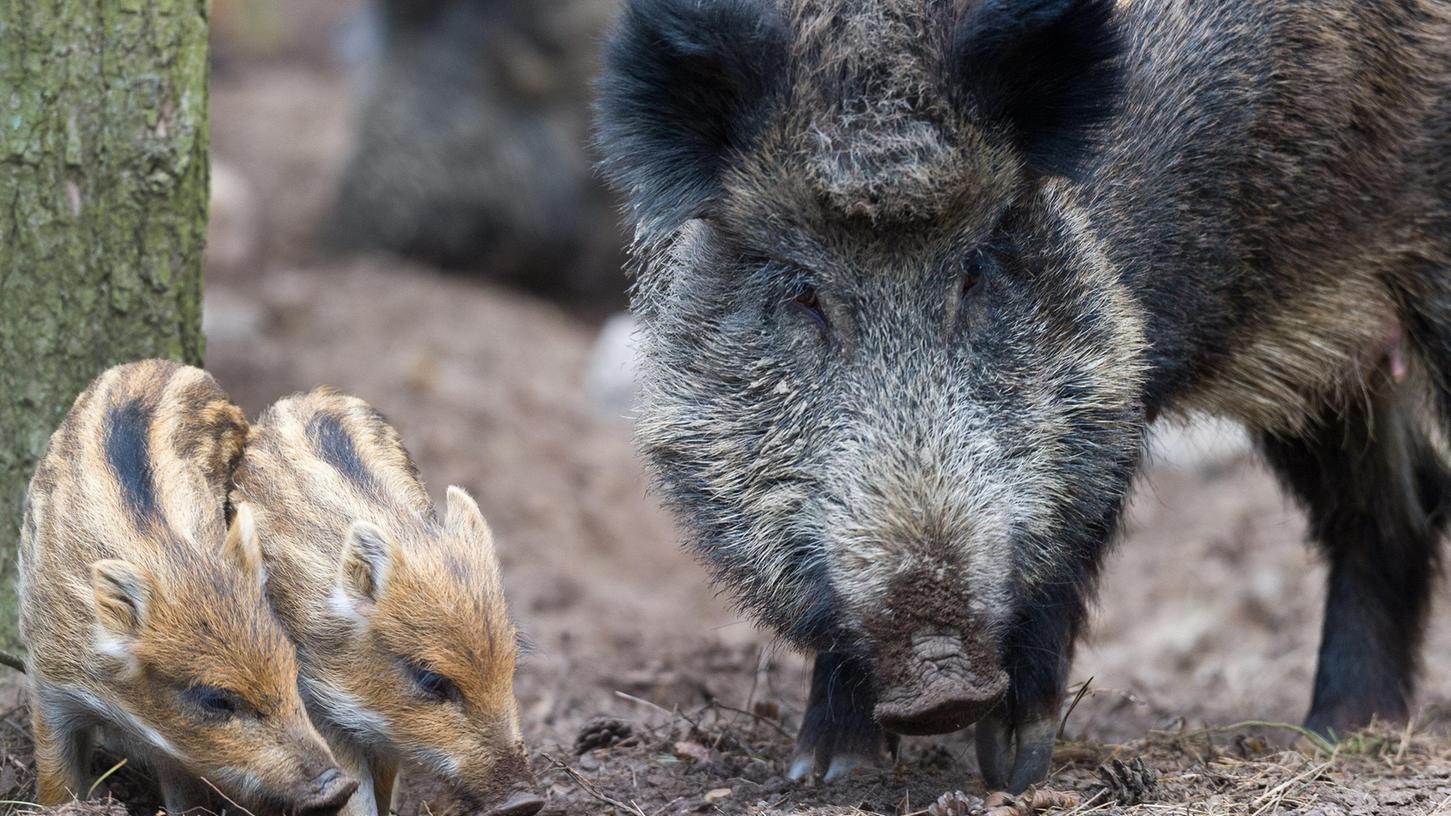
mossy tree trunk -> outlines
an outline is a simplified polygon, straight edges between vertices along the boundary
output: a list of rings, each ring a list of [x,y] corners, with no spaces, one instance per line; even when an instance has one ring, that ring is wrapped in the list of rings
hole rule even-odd
[[[198,365],[202,359],[201,282],[208,194],[207,0],[0,0],[0,329],[0,646],[15,646],[15,549],[28,479],[51,434],[82,387],[114,363],[145,357],[166,357]]]

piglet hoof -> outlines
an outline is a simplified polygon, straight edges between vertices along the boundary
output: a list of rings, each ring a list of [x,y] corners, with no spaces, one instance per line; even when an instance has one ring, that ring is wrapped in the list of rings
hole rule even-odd
[[[1046,777],[1050,767],[1057,727],[1056,719],[1051,717],[1015,722],[1009,720],[1004,712],[999,709],[978,722],[976,728],[976,751],[984,784],[991,790],[1004,789],[1016,795]]]

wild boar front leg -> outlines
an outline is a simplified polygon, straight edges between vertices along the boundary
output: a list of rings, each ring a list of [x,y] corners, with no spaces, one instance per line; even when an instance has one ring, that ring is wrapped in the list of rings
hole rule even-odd
[[[897,739],[883,731],[873,719],[876,697],[867,665],[855,658],[841,653],[823,652],[816,655],[809,699],[788,776],[796,782],[820,773],[829,782],[846,775],[854,768],[879,762],[884,748],[895,751]]]
[[[33,696],[32,722],[36,770],[37,802],[43,806],[54,807],[87,795],[86,764],[89,758],[89,739],[84,731],[52,726],[45,714],[47,707],[37,696]]]
[[[978,768],[989,791],[999,787],[1017,794],[1043,780],[1051,765],[1072,655],[1087,609],[1086,592],[1097,572],[1120,506],[1109,507],[1099,523],[1085,527],[1071,551],[1077,554],[1062,574],[1019,600],[1019,614],[1004,643],[1003,665],[1008,675],[1008,692],[999,705],[977,723]]]
[[[1064,584],[1025,606],[1007,640],[1004,663],[1010,677],[1009,690],[1002,702],[977,723],[975,733],[976,751],[983,780],[989,790],[1004,789],[1017,794],[1042,780],[1049,770],[1074,643],[1085,605],[1077,584]]]
[[[1436,569],[1436,550],[1451,504],[1451,477],[1418,424],[1415,398],[1387,378],[1367,400],[1350,400],[1343,408],[1329,409],[1311,431],[1298,437],[1264,436],[1261,443],[1266,457],[1288,489],[1307,507],[1312,534],[1325,551],[1331,569],[1315,686],[1306,727],[1324,735],[1342,734],[1368,724],[1373,717],[1400,721],[1406,717]]]

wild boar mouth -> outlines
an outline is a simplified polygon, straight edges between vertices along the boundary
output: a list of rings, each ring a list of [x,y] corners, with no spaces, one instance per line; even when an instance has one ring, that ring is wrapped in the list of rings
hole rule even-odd
[[[940,632],[919,632],[896,648],[881,649],[878,665],[878,701],[874,713],[876,720],[886,730],[903,735],[925,735],[946,733],[962,729],[980,719],[999,703],[1008,689],[1008,677],[1001,667],[995,648],[981,639]]]

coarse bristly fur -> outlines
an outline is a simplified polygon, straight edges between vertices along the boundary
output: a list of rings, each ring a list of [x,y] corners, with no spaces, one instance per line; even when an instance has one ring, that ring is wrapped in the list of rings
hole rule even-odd
[[[225,513],[228,481],[248,430],[245,419],[208,374],[199,370],[156,359],[116,367],[102,374],[80,397],[52,438],[29,487],[20,550],[21,626],[29,652],[31,703],[37,763],[37,802],[52,806],[89,793],[89,750],[97,739],[157,774],[168,811],[179,812],[210,805],[209,783],[254,812],[331,812],[340,807],[357,784],[340,773],[326,745],[311,724],[298,692],[296,654],[266,602],[256,534],[248,507],[238,507],[229,533]]]
[[[364,783],[349,812],[387,814],[400,761],[423,767],[453,787],[468,802],[486,812],[522,816],[542,806],[523,745],[513,688],[517,634],[507,610],[491,533],[476,503],[461,488],[449,487],[446,516],[440,521],[397,432],[361,399],[322,389],[278,401],[255,422],[235,476],[234,500],[254,505],[273,603],[299,650],[303,690],[309,709],[339,758]]]
[[[639,270],[633,305],[642,322],[642,446],[701,558],[755,617],[819,656],[794,774],[838,774],[881,749],[881,725],[906,733],[947,730],[978,720],[979,761],[989,783],[1021,789],[1045,773],[1074,641],[1154,418],[1206,411],[1244,421],[1308,512],[1331,564],[1330,596],[1309,726],[1326,733],[1405,714],[1450,483],[1425,427],[1446,420],[1451,366],[1451,10],[1435,0],[1114,4],[1111,0],[630,0],[610,45],[597,125],[605,173],[630,198]]]

